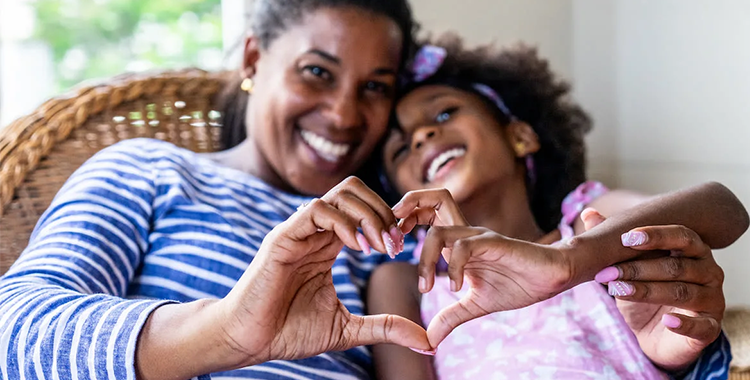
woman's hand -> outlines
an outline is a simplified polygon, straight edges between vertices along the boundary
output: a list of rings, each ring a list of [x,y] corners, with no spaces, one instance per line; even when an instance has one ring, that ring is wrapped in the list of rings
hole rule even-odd
[[[368,251],[370,246],[394,255],[403,248],[403,237],[396,227],[396,221],[390,208],[358,179],[349,178],[320,199],[313,200],[266,236],[255,258],[235,287],[220,303],[225,316],[222,330],[228,345],[242,358],[241,365],[245,366],[278,359],[298,359],[329,351],[345,350],[357,346],[384,343],[392,343],[427,351],[431,349],[423,328],[404,318],[392,315],[360,316],[350,314],[337,297],[333,284],[331,268],[344,244],[353,249]]]
[[[724,277],[723,271],[714,260],[711,250],[695,232],[682,226],[653,226],[634,229],[622,237],[623,245],[640,251],[657,250],[670,251],[669,256],[631,261],[606,268],[596,275],[596,281],[608,284],[610,294],[616,297],[618,308],[636,336],[643,351],[657,365],[670,371],[678,371],[687,367],[700,357],[704,348],[713,342],[719,335],[725,306],[725,300],[722,288]],[[605,219],[597,212],[588,208],[582,215],[586,228],[591,229]]]
[[[549,298],[567,289],[572,274],[563,254],[553,246],[541,245],[507,238],[485,228],[469,227],[449,193],[445,190],[426,190],[409,193],[394,209],[394,214],[402,219],[403,230],[408,231],[415,225],[432,224],[426,236],[419,264],[419,288],[422,293],[430,291],[434,285],[435,266],[441,253],[448,263],[448,275],[451,281],[451,289],[458,292],[463,286],[464,278],[468,283],[469,291],[460,301],[441,311],[432,321],[427,330],[430,344],[435,347],[454,329],[462,323],[493,312],[521,308]]]

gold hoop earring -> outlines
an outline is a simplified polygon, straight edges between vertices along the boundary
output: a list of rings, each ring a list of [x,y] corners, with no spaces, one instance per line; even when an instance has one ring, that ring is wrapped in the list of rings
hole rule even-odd
[[[254,81],[250,78],[244,78],[240,86],[242,90],[250,94],[252,94],[254,87]]]
[[[521,155],[525,153],[525,144],[522,142],[517,142],[515,145],[515,149],[518,155]]]

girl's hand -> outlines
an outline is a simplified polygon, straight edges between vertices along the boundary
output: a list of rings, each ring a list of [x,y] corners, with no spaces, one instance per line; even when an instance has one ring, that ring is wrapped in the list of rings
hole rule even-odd
[[[623,245],[640,251],[657,250],[669,251],[670,255],[665,257],[635,260],[606,268],[596,275],[596,281],[607,284],[610,294],[616,297],[618,308],[636,336],[643,351],[658,366],[671,371],[676,371],[686,368],[700,357],[703,350],[719,336],[725,307],[725,300],[722,287],[725,274],[715,261],[711,250],[695,232],[682,226],[646,226],[635,229],[622,236]],[[592,228],[605,219],[597,212],[588,208],[582,215],[586,229]]]
[[[551,297],[566,289],[570,280],[571,272],[565,258],[555,247],[536,244],[504,237],[488,229],[469,226],[449,192],[443,188],[409,192],[393,209],[396,217],[402,218],[400,225],[403,232],[409,232],[417,225],[430,225],[423,247],[418,269],[420,293],[430,292],[434,284],[435,266],[441,254],[448,263],[448,273],[453,291],[461,290],[465,278],[470,286],[469,292],[457,303],[441,311],[432,321],[427,330],[430,344],[435,347],[454,329],[462,323],[493,312],[521,308]]]
[[[456,226],[452,227],[432,227],[427,234],[418,269],[421,293],[430,292],[434,283],[434,268],[441,250],[449,266],[448,272],[451,282],[451,291],[461,290],[465,277],[470,288],[467,294],[456,303],[440,311],[427,328],[427,334],[431,345],[435,347],[454,329],[464,322],[495,312],[521,308],[552,297],[567,289],[572,275],[569,264],[562,253],[555,246],[543,245],[507,238],[485,228]]]

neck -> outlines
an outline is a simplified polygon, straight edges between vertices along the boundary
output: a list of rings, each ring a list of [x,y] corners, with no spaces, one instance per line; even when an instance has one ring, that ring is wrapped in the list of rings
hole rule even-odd
[[[212,160],[220,164],[252,175],[270,185],[281,190],[293,193],[296,193],[277,173],[264,158],[254,142],[251,138],[247,138],[240,144],[230,149],[210,154],[208,157]]]
[[[515,182],[516,186],[506,187],[497,186],[487,187],[485,191],[481,191],[460,203],[460,208],[471,225],[484,227],[508,237],[528,241],[538,241],[544,234],[537,224],[531,211],[528,197],[523,180]]]

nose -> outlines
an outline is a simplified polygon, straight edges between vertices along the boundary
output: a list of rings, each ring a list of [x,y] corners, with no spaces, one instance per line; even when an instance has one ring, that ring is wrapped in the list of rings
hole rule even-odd
[[[360,100],[358,92],[353,89],[343,89],[331,95],[333,95],[329,102],[327,116],[334,128],[341,129],[346,129],[360,126],[362,123],[362,117],[359,105]]]
[[[439,133],[439,128],[435,126],[423,126],[414,131],[412,135],[412,139],[411,143],[413,151],[422,147],[427,141],[436,137]]]

